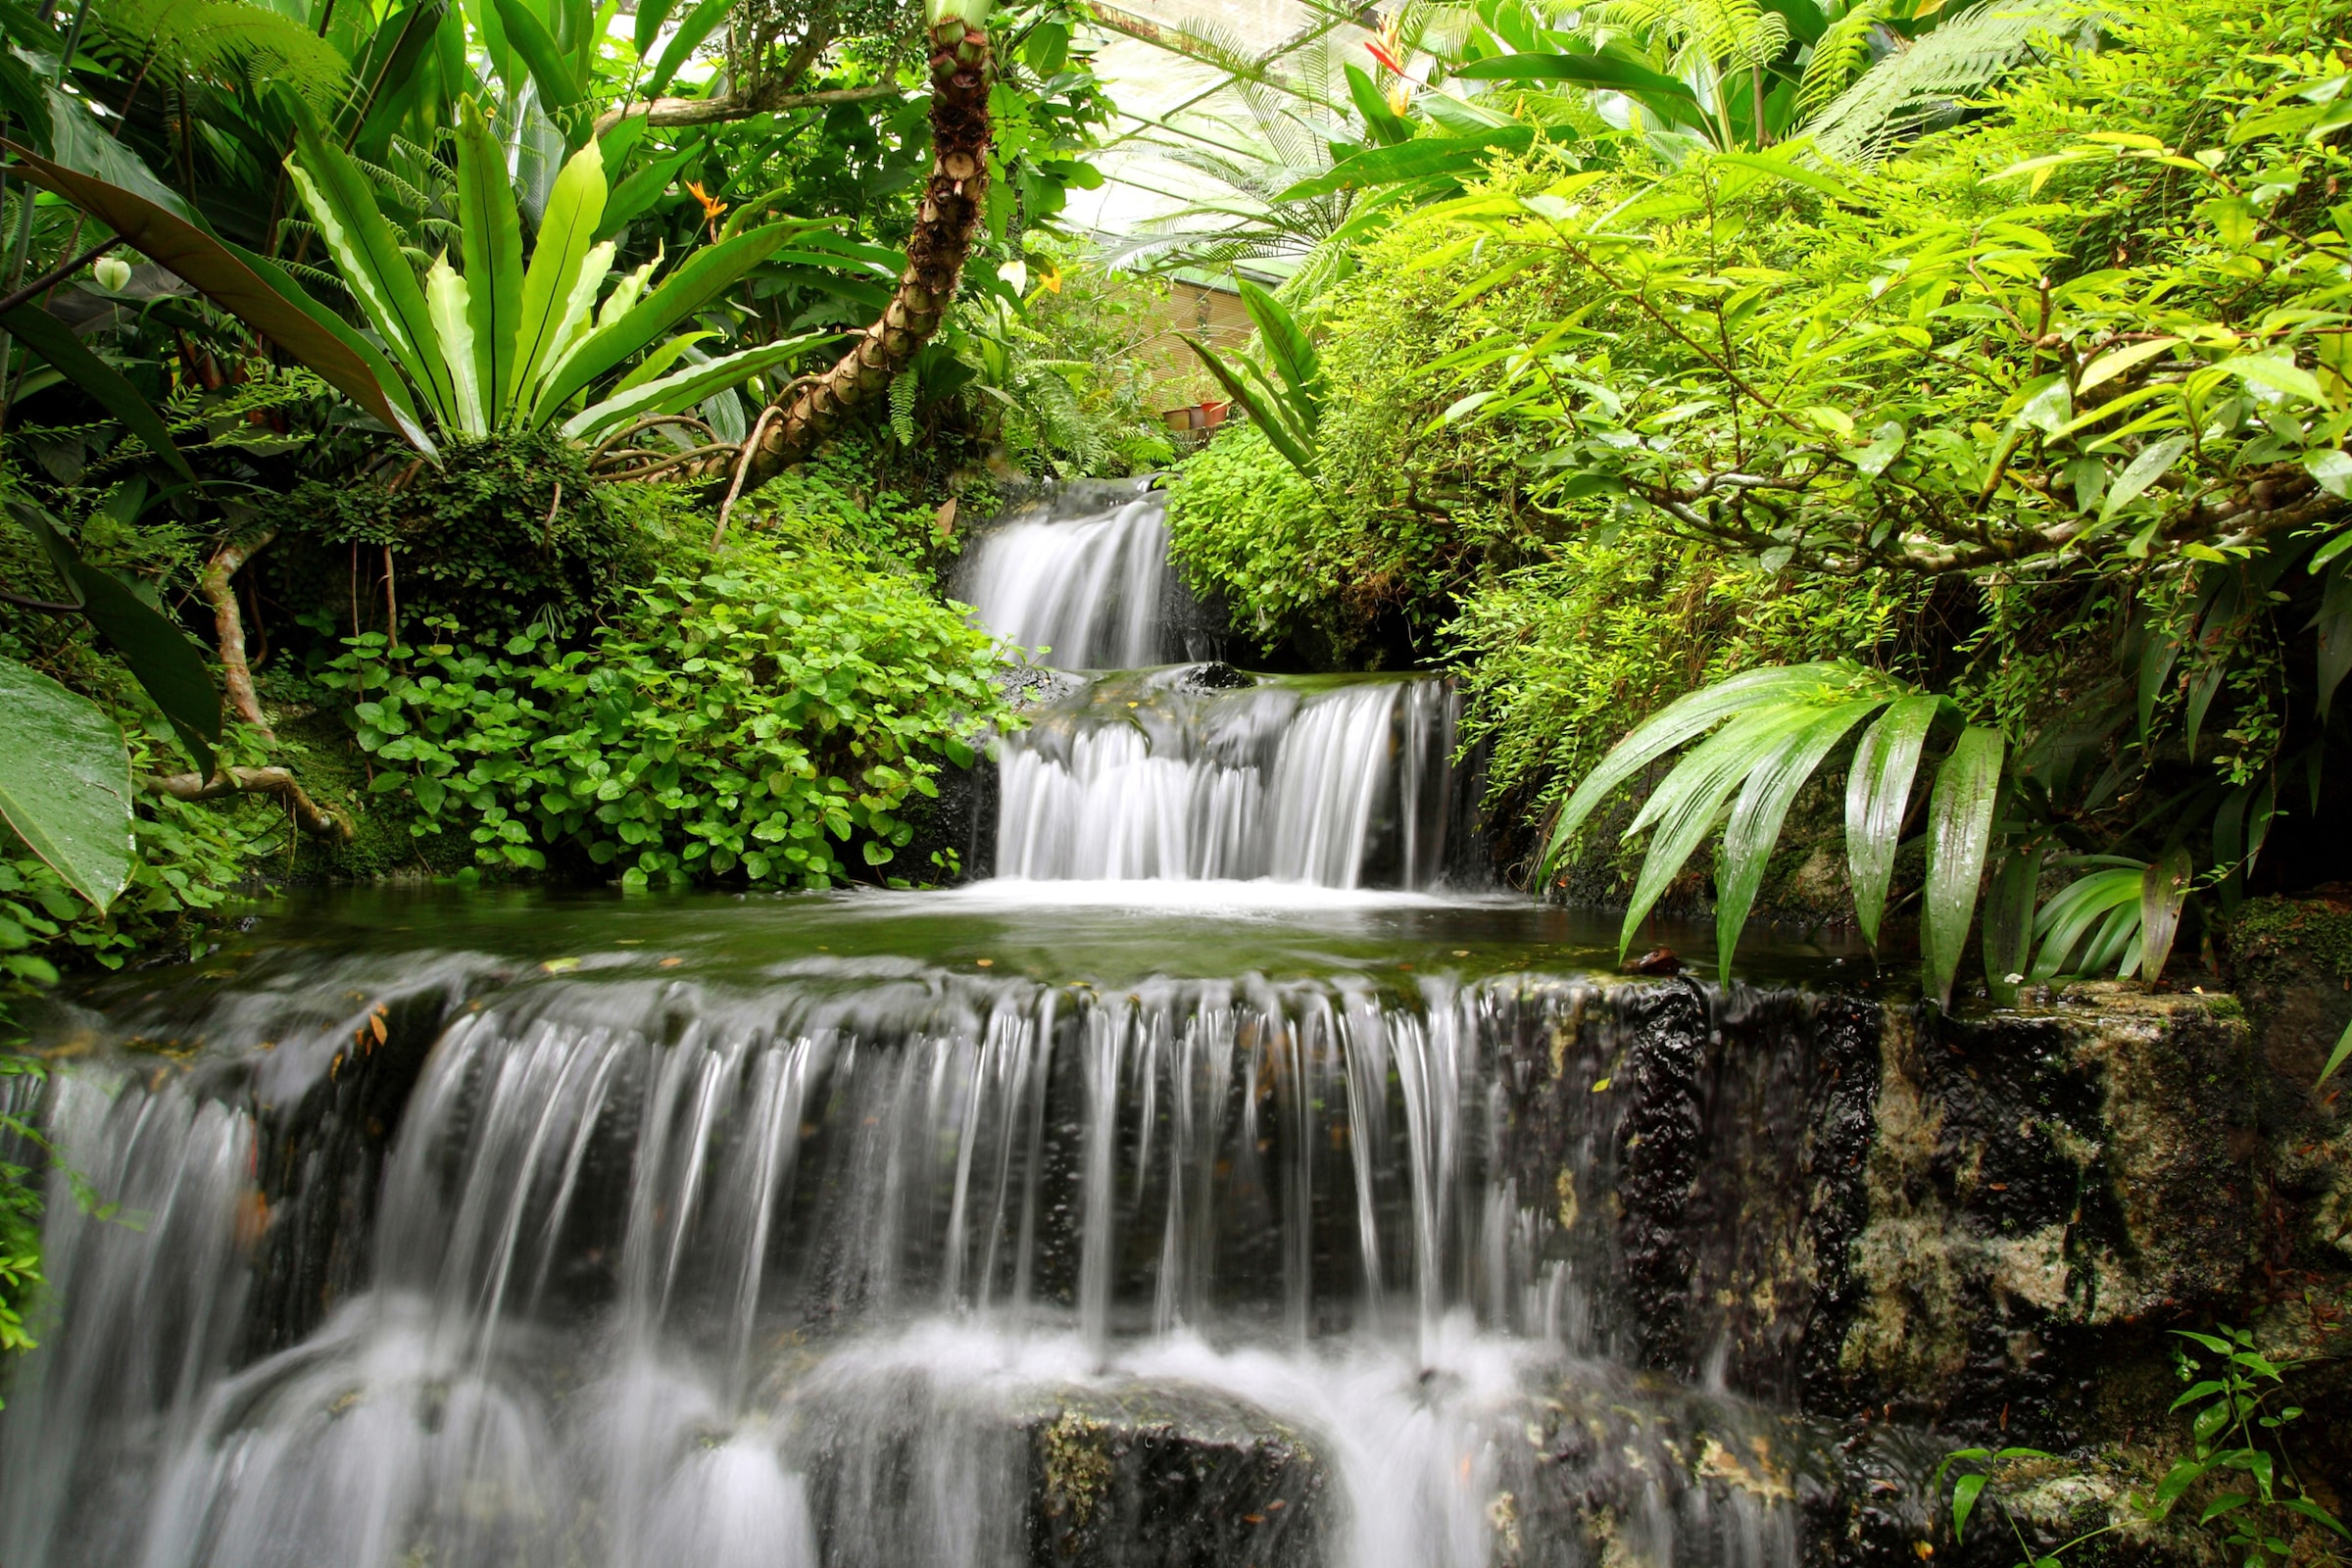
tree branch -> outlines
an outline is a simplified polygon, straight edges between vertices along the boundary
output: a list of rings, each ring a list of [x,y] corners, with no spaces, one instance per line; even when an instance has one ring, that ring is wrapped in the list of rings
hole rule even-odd
[[[223,667],[224,683],[232,710],[267,739],[275,739],[262,713],[250,671],[241,614],[231,580],[253,556],[274,539],[274,528],[245,543],[224,546],[208,564],[198,582],[198,593],[214,610],[218,649]]]
[[[802,93],[781,93],[760,88],[740,97],[729,95],[713,99],[663,98],[625,105],[607,112],[594,122],[594,134],[602,136],[628,118],[645,118],[651,126],[686,126],[738,121],[768,113],[903,96],[902,89],[889,83]]]
[[[340,811],[317,804],[300,786],[289,769],[281,767],[239,767],[222,768],[209,780],[197,773],[141,776],[140,783],[148,792],[186,802],[203,802],[242,793],[266,794],[281,799],[304,829],[347,842],[353,837],[353,826]]]

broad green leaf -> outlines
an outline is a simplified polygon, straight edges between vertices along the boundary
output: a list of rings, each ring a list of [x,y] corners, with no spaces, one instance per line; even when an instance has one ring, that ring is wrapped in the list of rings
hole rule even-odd
[[[2183,904],[2193,875],[2193,866],[2186,847],[2176,847],[2150,865],[2143,874],[2140,898],[2140,930],[2141,957],[2138,969],[2141,979],[2152,982],[2160,977],[2176,936]]]
[[[504,393],[505,406],[512,411],[533,408],[543,371],[556,359],[574,285],[593,245],[607,191],[599,148],[593,141],[571,156],[559,174],[549,197],[523,281],[520,318]]]
[[[1350,99],[1367,125],[1382,143],[1395,145],[1407,141],[1413,134],[1412,126],[1398,117],[1389,105],[1370,74],[1354,64],[1346,64],[1344,74]]]
[[[1296,423],[1310,441],[1319,421],[1319,401],[1321,393],[1320,357],[1309,336],[1275,296],[1245,277],[1235,279],[1247,311],[1266,347],[1268,357],[1289,390]]]
[[[2100,520],[2103,525],[2162,476],[2188,447],[2187,435],[2175,435],[2153,442],[2139,452],[2110,486],[2102,508]]]
[[[2219,368],[2236,375],[2248,383],[2263,386],[2325,407],[2328,401],[2316,377],[2283,356],[2246,355],[2221,362]]]
[[[669,373],[672,366],[691,348],[703,341],[719,335],[713,331],[698,330],[677,336],[650,351],[640,363],[615,382],[612,390],[616,395],[648,383]]]
[[[1718,896],[1716,913],[1720,978],[1730,979],[1737,944],[1780,835],[1787,812],[1795,796],[1829,753],[1862,719],[1881,706],[1881,699],[1869,697],[1826,708],[1809,725],[1788,738],[1751,771],[1732,810],[1717,870]]]
[[[648,100],[659,97],[689,59],[724,19],[736,0],[703,0],[687,15],[654,66],[653,73],[641,89],[641,95]]]
[[[2325,491],[2340,499],[2352,499],[2352,454],[2331,448],[2305,454],[2304,466]]]
[[[1294,184],[1273,198],[1278,203],[1298,201],[1345,190],[1363,190],[1399,182],[1445,175],[1455,176],[1477,173],[1495,152],[1524,153],[1534,142],[1534,130],[1523,126],[1506,126],[1461,136],[1426,136],[1395,145],[1372,148],[1348,156],[1325,172]]]
[[[1998,858],[1988,894],[1982,935],[1982,951],[1989,992],[1996,1005],[2013,1006],[2031,957],[2034,907],[2042,858],[2038,843],[2014,846]]]
[[[1952,1508],[1954,1542],[1963,1541],[1966,1522],[1972,1513],[1988,1479],[1986,1474],[1980,1472],[1962,1476],[1955,1485]]]
[[[629,172],[610,193],[596,238],[614,238],[621,228],[652,206],[671,186],[684,167],[704,150],[705,137],[692,134],[671,154],[657,159]]]
[[[82,614],[113,647],[181,739],[207,777],[217,766],[210,747],[220,739],[222,707],[203,653],[172,617],[145,601],[117,576],[82,560],[77,550],[37,508],[19,506],[18,517],[40,545],[58,577],[74,592]]]
[[[644,350],[773,254],[791,232],[778,226],[755,231],[698,248],[650,294],[608,324],[599,324],[547,377],[534,406],[533,418],[546,420],[594,380]]]
[[[2037,429],[2048,435],[2057,435],[2072,417],[2073,407],[2065,375],[2061,372],[2046,376],[2037,389],[2026,399],[2014,420],[2017,427]]]
[[[1800,698],[1743,711],[1681,760],[1651,794],[1626,832],[1629,838],[1655,824],[1655,831],[1638,877],[1621,930],[1621,959],[1644,919],[1711,830],[1735,791],[1788,740],[1820,716],[1821,705]]]
[[[98,359],[64,322],[29,302],[0,315],[0,323],[97,403],[175,471],[193,483],[194,472],[172,439],[164,418],[121,373]]]
[[[489,429],[477,368],[476,347],[470,323],[468,284],[448,264],[445,254],[428,270],[425,289],[427,302],[452,376],[460,427],[469,436],[484,437]]]
[[[2181,341],[2179,337],[2165,336],[2148,341],[2129,345],[2106,352],[2086,366],[2075,388],[2075,398],[2079,401],[2094,388],[2151,359],[2168,352]]]
[[[2122,861],[2077,879],[2048,902],[2034,919],[2039,946],[2029,976],[2039,983],[2062,973],[2089,968],[2089,964],[2072,965],[2069,960],[2094,927],[2118,910],[2130,909],[2135,922],[2144,867],[2135,862]]]
[[[633,42],[641,61],[649,54],[663,23],[674,8],[675,0],[641,0],[633,24]]]
[[[1863,199],[1849,187],[1816,169],[1806,167],[1786,156],[1734,150],[1714,154],[1711,161],[1715,164],[1739,168],[1807,188],[1840,203],[1858,207],[1864,205]]]
[[[2334,692],[2352,669],[2352,561],[2339,561],[2326,585],[2322,606],[2311,624],[2317,629],[2318,666],[2317,710],[2323,720],[2328,715]]]
[[[1648,98],[1685,100],[1695,110],[1698,102],[1696,92],[1680,79],[1612,56],[1578,54],[1524,54],[1501,56],[1469,63],[1454,73],[1458,78],[1480,80],[1561,81],[1621,91]]]
[[[538,89],[542,111],[564,134],[568,145],[576,148],[587,139],[591,119],[581,103],[581,89],[570,65],[543,23],[524,0],[493,0],[507,40],[523,62]]]
[[[291,96],[282,97],[297,122],[296,150],[286,165],[344,278],[423,400],[445,423],[455,424],[454,388],[416,273],[383,216],[367,179],[349,157],[322,136],[314,118]]]
[[[814,332],[773,342],[713,359],[611,397],[582,411],[563,425],[563,434],[575,441],[591,441],[604,431],[644,415],[680,412],[767,369],[787,363],[827,335]]]
[[[1946,1010],[1978,897],[1979,883],[1989,840],[2006,741],[1998,729],[1968,725],[1939,768],[1930,797],[1927,870],[1922,918],[1922,955],[1927,988]]]
[[[487,427],[501,427],[510,415],[511,363],[521,319],[523,268],[519,216],[504,151],[477,106],[468,101],[460,108],[457,130],[457,175],[463,261],[467,290],[467,316],[476,378]]]
[[[1175,334],[1192,349],[1229,396],[1246,411],[1254,424],[1281,456],[1302,474],[1312,479],[1315,472],[1313,454],[1298,442],[1276,408],[1273,399],[1247,380],[1212,347],[1190,334]]]
[[[0,658],[0,816],[40,859],[103,913],[127,884],[134,858],[129,760],[122,732],[97,705],[11,659]]]
[[[377,26],[350,73],[350,90],[334,119],[347,137],[368,121],[379,102],[409,84],[431,46],[446,11],[445,0],[417,0]]]
[[[312,335],[303,339],[304,347],[290,351],[424,455],[437,460],[436,449],[424,429],[412,395],[397,369],[378,348],[306,292],[273,262],[224,242],[225,249],[257,279],[310,323]],[[285,347],[288,341],[270,328],[259,328]],[[238,310],[240,317],[255,324],[255,318]],[[220,303],[222,297],[208,290],[208,295]]]
[[[578,270],[557,324],[554,350],[542,369],[540,379],[528,402],[535,413],[542,407],[539,395],[589,336],[597,295],[611,268],[615,251],[614,243],[606,240],[591,247]],[[549,406],[542,416],[551,416],[557,410]]]
[[[1906,816],[1918,761],[1926,737],[1946,700],[1922,696],[1897,699],[1863,735],[1849,769],[1845,808],[1849,873],[1859,926],[1875,950],[1902,824]]]

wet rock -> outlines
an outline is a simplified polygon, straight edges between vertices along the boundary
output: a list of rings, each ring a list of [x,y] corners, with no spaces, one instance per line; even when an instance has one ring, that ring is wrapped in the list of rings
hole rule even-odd
[[[1031,1561],[1044,1568],[1305,1568],[1322,1561],[1327,1471],[1303,1437],[1260,1412],[1215,1395],[1175,1387],[1126,1393],[1075,1395],[1031,1424]]]
[[[1256,683],[1253,677],[1219,660],[1192,665],[1177,676],[1174,683],[1178,689],[1203,691],[1228,690],[1250,686]]]

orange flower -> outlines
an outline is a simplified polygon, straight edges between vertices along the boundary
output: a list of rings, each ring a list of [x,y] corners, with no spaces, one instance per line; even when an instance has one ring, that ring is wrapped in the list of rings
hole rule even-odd
[[[705,190],[701,183],[694,181],[687,181],[686,188],[702,206],[711,238],[715,242],[717,235],[717,219],[728,210],[730,204],[713,199]]]
[[[1389,49],[1379,39],[1368,39],[1365,43],[1366,49],[1381,66],[1400,76],[1406,74],[1405,68]]]

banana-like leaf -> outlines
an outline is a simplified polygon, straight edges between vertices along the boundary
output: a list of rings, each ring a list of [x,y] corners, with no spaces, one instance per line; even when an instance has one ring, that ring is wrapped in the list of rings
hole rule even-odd
[[[2006,737],[1996,728],[1967,725],[1939,769],[1930,799],[1927,871],[1922,923],[1922,950],[1925,983],[1941,1007],[1946,1008],[1977,902],[2001,776]]]
[[[1629,838],[1656,824],[1621,930],[1621,957],[1652,908],[1710,831],[1732,796],[1763,762],[1813,723],[1822,711],[1818,704],[1794,700],[1743,711],[1685,758],[1651,794],[1628,830]]]
[[[2194,870],[2188,849],[2178,845],[2143,871],[2140,895],[2140,961],[2138,967],[2141,979],[2152,982],[2160,977],[2173,945]]]
[[[2352,670],[2352,557],[2338,558],[2325,588],[2322,607],[2312,623],[2318,632],[2318,712],[2325,721],[2335,690]]]
[[[650,52],[662,25],[674,8],[675,0],[641,0],[634,20],[633,32],[634,45],[641,60]]]
[[[1180,333],[1175,334],[1192,349],[1233,401],[1240,405],[1283,459],[1310,479],[1315,473],[1314,455],[1298,441],[1271,398],[1243,378],[1214,348],[1190,334]]]
[[[1290,392],[1288,402],[1296,426],[1306,442],[1311,443],[1318,430],[1322,390],[1320,357],[1310,338],[1283,304],[1260,286],[1243,277],[1236,280],[1244,306],[1259,332],[1271,363]]]
[[[2000,857],[1993,874],[1984,915],[1982,948],[1989,992],[1996,1005],[2013,1006],[2032,953],[2034,906],[2043,854],[2038,842],[2015,846]]]
[[[1397,144],[1408,140],[1413,134],[1412,125],[1395,113],[1368,73],[1354,64],[1346,64],[1344,73],[1351,101],[1375,137],[1383,144]]]
[[[736,0],[703,0],[686,17],[655,65],[652,74],[641,89],[642,96],[650,100],[660,95],[694,53],[725,18]]]
[[[601,324],[554,368],[539,390],[533,410],[534,419],[547,419],[594,380],[644,350],[777,251],[791,231],[781,225],[698,248],[649,295],[608,324]]]
[[[1848,772],[1845,826],[1850,879],[1858,923],[1867,941],[1876,948],[1901,828],[1907,813],[1919,758],[1930,729],[1946,700],[1922,696],[1897,699],[1862,736]]]
[[[1718,894],[1716,912],[1720,977],[1730,978],[1736,947],[1795,795],[1828,755],[1857,723],[1882,705],[1876,696],[1836,704],[1785,741],[1753,767],[1732,810],[1717,870]]]
[[[1705,123],[1695,91],[1679,79],[1610,55],[1579,54],[1507,55],[1470,63],[1454,74],[1468,79],[1570,82],[1587,87],[1623,92],[1668,122]]]
[[[314,117],[289,94],[280,97],[295,119],[297,150],[286,165],[342,274],[416,390],[444,425],[457,425],[454,386],[416,276],[381,212],[369,184],[351,159],[322,135]]]
[[[2085,972],[2105,940],[2094,941],[2084,963],[2070,962],[2086,938],[2104,924],[2112,926],[2120,915],[2135,930],[2145,867],[2139,862],[2114,857],[2091,857],[2076,861],[2100,867],[2075,880],[2043,906],[2034,922],[2038,948],[2029,976],[2039,983],[2062,973]]]
[[[1552,828],[1543,858],[1547,873],[1583,823],[1603,801],[1652,761],[1742,710],[1759,704],[1786,701],[1799,693],[1830,688],[1843,690],[1872,675],[1858,666],[1834,662],[1792,666],[1768,666],[1746,671],[1677,700],[1622,740],[1575,791]]]
[[[217,766],[211,746],[221,737],[221,701],[202,652],[171,616],[146,602],[117,576],[82,560],[77,550],[38,509],[19,504],[14,510],[46,555],[56,575],[74,592],[82,615],[112,646],[171,724],[204,774],[210,776]]]
[[[601,401],[568,419],[562,428],[566,438],[586,442],[629,419],[652,414],[680,412],[771,368],[786,363],[828,335],[812,333],[769,343],[713,359]]]
[[[122,732],[98,706],[13,660],[0,657],[0,815],[26,846],[102,913],[127,884],[135,855],[129,760]]]
[[[1277,204],[1298,201],[1345,190],[1362,190],[1418,179],[1474,174],[1497,152],[1524,153],[1534,142],[1534,130],[1523,126],[1506,126],[1466,135],[1422,137],[1396,145],[1371,148],[1344,158],[1329,171],[1290,186],[1272,199]]]
[[[568,144],[576,148],[587,139],[591,118],[583,110],[580,85],[563,52],[538,16],[521,0],[492,0],[509,43],[521,58],[539,91],[540,105],[549,120],[564,132]]]
[[[699,346],[702,341],[719,335],[710,330],[700,330],[679,335],[648,352],[641,362],[618,380],[612,389],[614,394],[622,393],[670,373],[671,368],[691,349]]]
[[[567,160],[553,185],[523,280],[520,318],[503,399],[510,410],[532,407],[543,373],[556,361],[575,282],[593,245],[607,191],[599,147],[592,141]]]
[[[348,134],[368,122],[379,102],[399,92],[413,77],[433,42],[447,9],[446,0],[418,0],[377,26],[351,72],[351,90],[336,116],[336,123]]]
[[[468,434],[479,438],[489,433],[470,318],[468,283],[449,266],[445,254],[428,270],[425,290],[427,302],[451,370],[461,427]]]
[[[93,399],[177,473],[194,482],[194,472],[172,439],[162,416],[121,373],[98,359],[63,322],[28,301],[0,316],[0,324]]]
[[[486,426],[497,429],[510,417],[510,366],[522,315],[523,266],[519,216],[504,151],[478,107],[469,100],[461,107],[457,129],[457,172],[463,262],[467,290],[467,318],[475,370]]]

